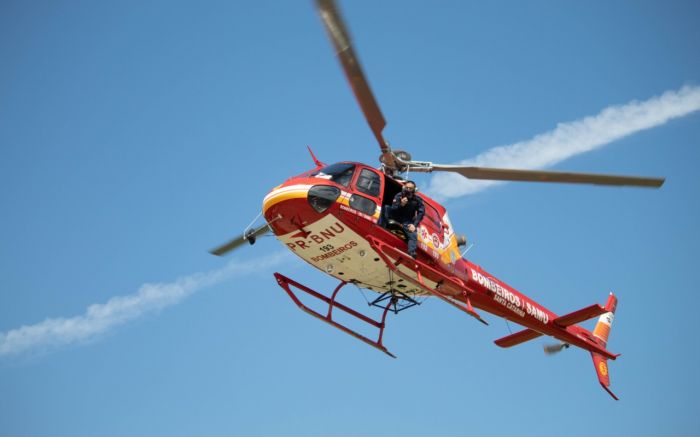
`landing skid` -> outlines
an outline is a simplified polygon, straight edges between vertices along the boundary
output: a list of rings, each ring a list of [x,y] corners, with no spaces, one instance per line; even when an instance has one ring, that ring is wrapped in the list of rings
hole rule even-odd
[[[387,314],[393,305],[396,308],[398,298],[394,296],[388,296],[389,302],[384,306],[379,306],[384,309],[382,314],[381,321],[374,320],[344,305],[336,300],[338,293],[347,282],[343,281],[337,286],[330,297],[326,296],[299,283],[279,273],[274,274],[280,287],[284,289],[297,306],[306,313],[328,324],[337,328],[346,333],[394,358],[397,357],[386,349],[382,342],[386,318]],[[333,319],[333,312],[334,308],[340,310],[378,329],[379,331],[377,340],[373,340],[346,326],[341,324]],[[299,291],[302,291],[328,304],[328,312],[324,315],[304,305],[292,290],[293,288]],[[400,310],[395,310],[396,313]]]

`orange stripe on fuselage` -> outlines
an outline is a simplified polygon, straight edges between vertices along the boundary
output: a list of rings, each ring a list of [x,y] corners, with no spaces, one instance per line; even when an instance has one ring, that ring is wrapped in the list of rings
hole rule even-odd
[[[295,185],[293,186],[287,186],[274,190],[265,197],[263,203],[263,213],[273,206],[281,202],[292,199],[306,199],[310,185]]]

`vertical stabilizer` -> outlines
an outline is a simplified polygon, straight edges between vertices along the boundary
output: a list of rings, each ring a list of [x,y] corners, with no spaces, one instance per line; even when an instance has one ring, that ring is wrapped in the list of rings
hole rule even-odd
[[[593,332],[593,335],[604,348],[607,344],[611,329],[613,319],[617,304],[617,299],[613,293],[611,293],[605,306],[606,312],[600,316]],[[591,354],[596,372],[601,386],[616,400],[620,400],[610,389],[610,377],[607,362],[608,359],[597,353],[593,352]]]

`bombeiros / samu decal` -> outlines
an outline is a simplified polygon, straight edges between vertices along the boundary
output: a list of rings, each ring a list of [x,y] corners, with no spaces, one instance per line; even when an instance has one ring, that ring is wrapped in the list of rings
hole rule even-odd
[[[539,307],[516,294],[500,284],[492,278],[487,277],[474,269],[470,269],[471,275],[471,279],[493,292],[493,300],[504,306],[509,310],[524,318],[526,313],[546,325],[549,321],[549,315]]]

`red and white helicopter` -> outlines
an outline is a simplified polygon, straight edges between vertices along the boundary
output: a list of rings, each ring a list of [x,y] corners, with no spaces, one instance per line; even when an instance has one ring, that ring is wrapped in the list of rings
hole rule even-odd
[[[444,207],[426,195],[418,194],[425,203],[425,216],[418,228],[418,254],[415,260],[406,253],[406,238],[401,229],[390,222],[386,228],[379,224],[380,215],[406,182],[399,175],[409,169],[415,172],[449,171],[473,179],[512,181],[553,182],[659,188],[665,179],[609,175],[455,166],[412,160],[408,153],[391,149],[382,134],[386,123],[354,52],[346,27],[333,0],[316,0],[318,11],[348,80],[381,150],[379,169],[358,162],[343,162],[327,165],[319,161],[309,149],[315,165],[313,169],[288,179],[265,195],[262,211],[266,223],[258,227],[250,227],[240,236],[213,250],[213,254],[222,255],[248,242],[252,245],[258,236],[271,232],[294,253],[313,266],[341,281],[328,297],[279,273],[275,273],[276,280],[299,308],[393,357],[382,342],[388,311],[396,313],[417,304],[416,297],[435,296],[486,324],[478,309],[522,325],[525,329],[494,341],[498,346],[508,348],[545,335],[560,340],[559,344],[545,347],[545,352],[552,353],[573,345],[590,351],[600,384],[615,400],[619,399],[611,392],[607,361],[618,356],[607,350],[606,346],[617,302],[615,295],[611,292],[604,306],[596,304],[559,316],[461,256],[460,246],[466,244],[466,239],[457,235]],[[379,294],[371,304],[383,309],[382,318],[375,320],[339,302],[338,293],[347,283]],[[333,315],[341,311],[379,330],[375,340],[339,322]],[[300,291],[327,304],[327,312],[321,313],[302,303],[298,296]],[[576,324],[599,316],[593,332]]]

